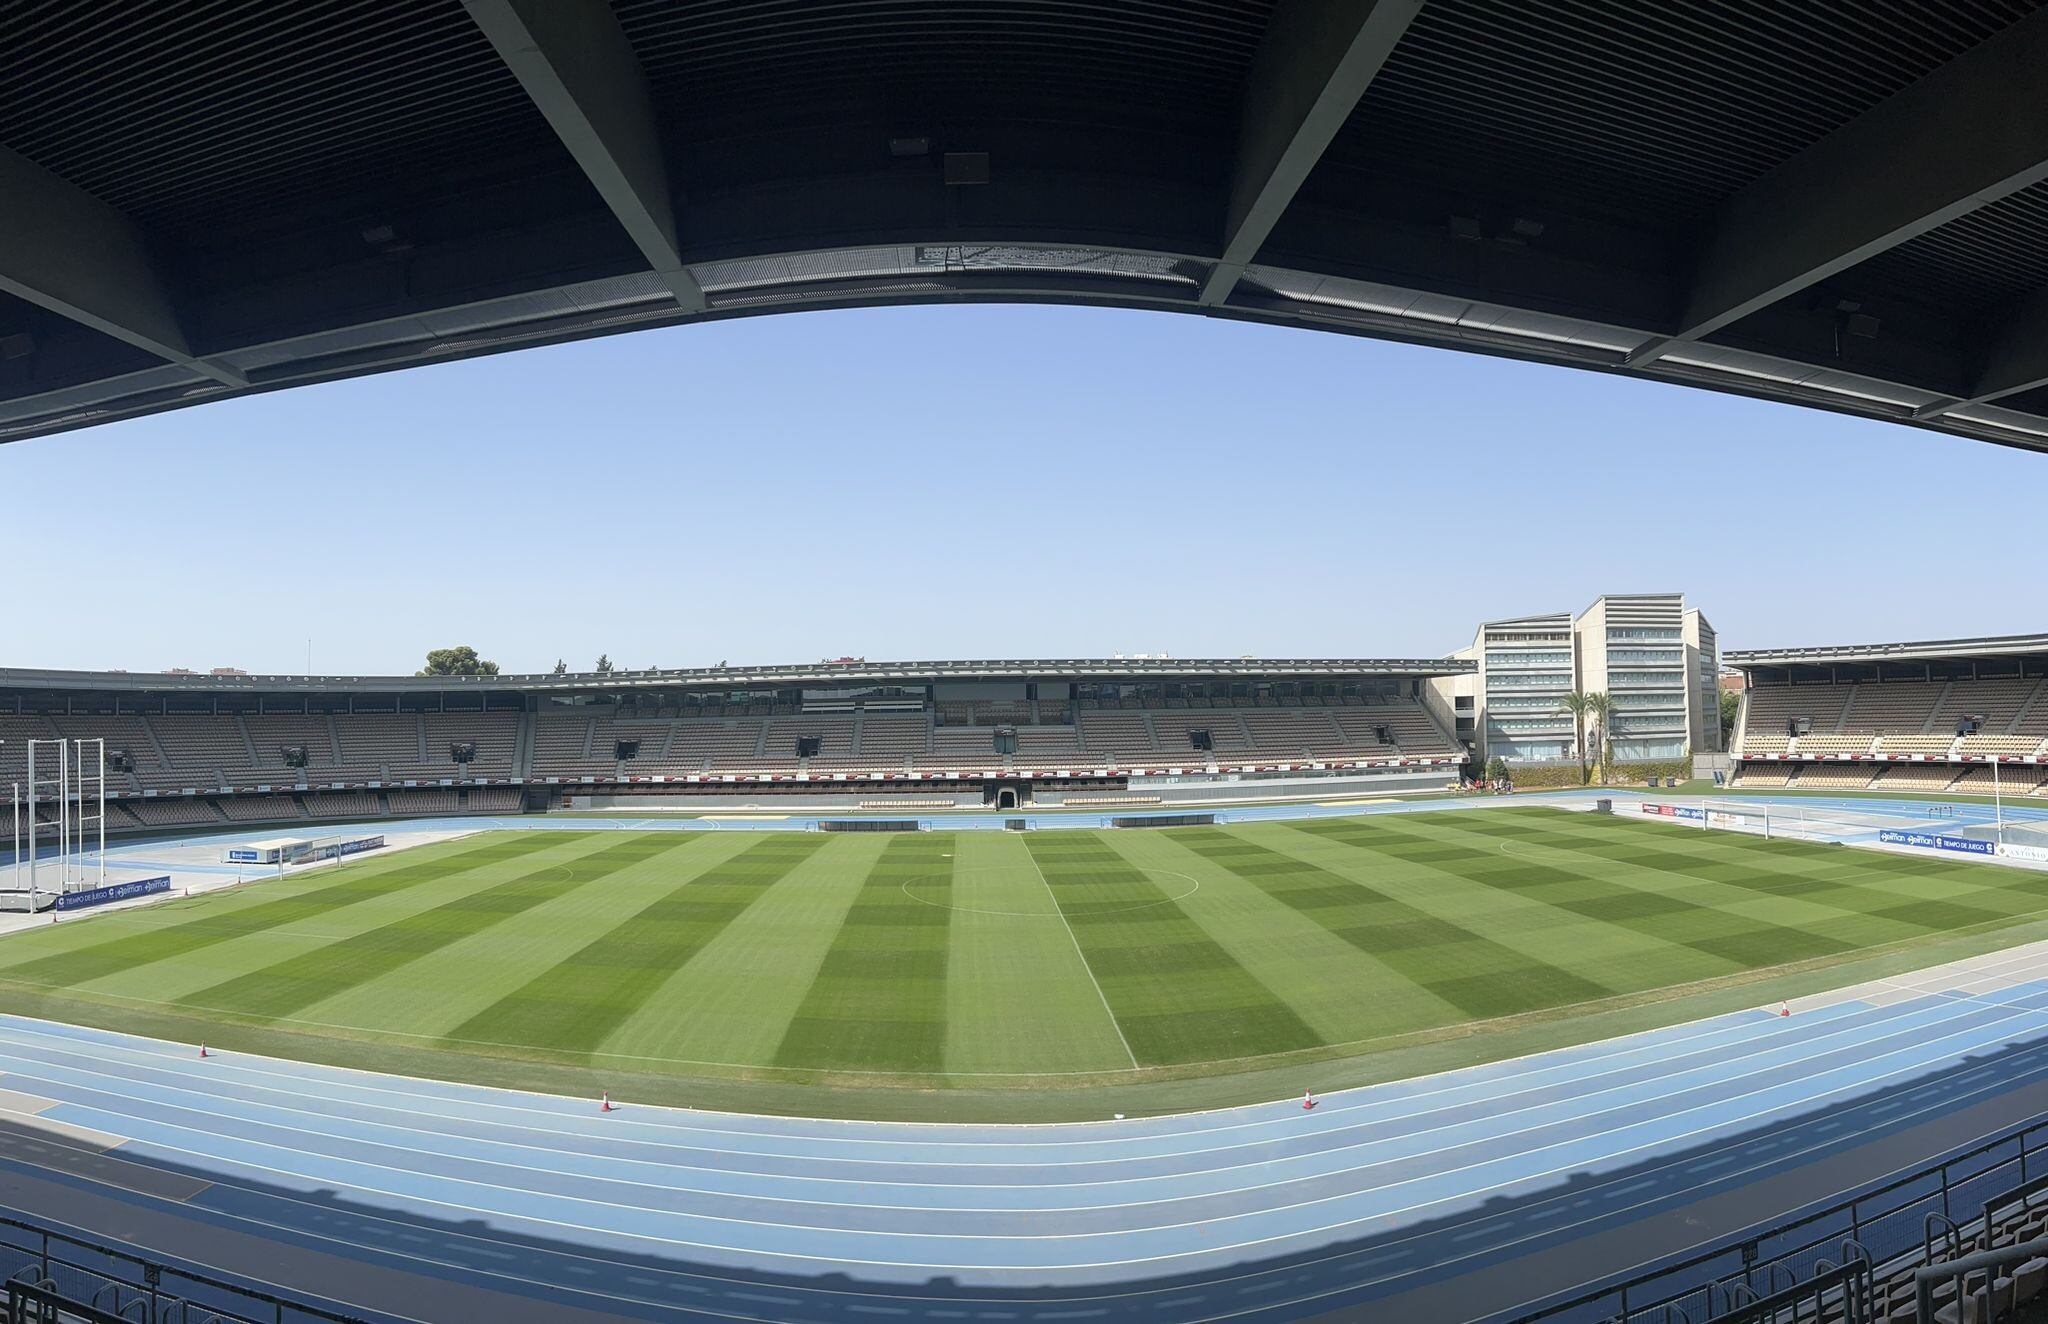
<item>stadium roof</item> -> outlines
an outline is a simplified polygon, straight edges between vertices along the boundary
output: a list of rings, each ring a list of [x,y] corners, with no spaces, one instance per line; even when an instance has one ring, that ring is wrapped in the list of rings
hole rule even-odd
[[[0,668],[0,689],[181,692],[384,691],[479,689],[576,692],[643,689],[887,686],[959,681],[1254,679],[1334,679],[1379,676],[1437,676],[1471,671],[1472,662],[1450,659],[1246,659],[1111,658],[876,662],[861,660],[804,664],[553,674],[506,674],[487,676],[327,676],[68,671]]]
[[[2048,634],[1929,641],[1734,651],[1723,653],[1722,663],[1740,669],[1807,664],[1931,661],[2048,654]]]
[[[108,6],[29,0],[0,13],[0,441],[256,391],[630,328],[808,308],[987,300],[1124,305],[1332,330],[1677,381],[2048,450],[2048,18],[2036,0],[1878,0],[1840,7],[1698,0],[1619,8],[1602,0],[1351,0],[1279,5],[1270,0],[881,0],[820,6],[792,0],[316,0]]]

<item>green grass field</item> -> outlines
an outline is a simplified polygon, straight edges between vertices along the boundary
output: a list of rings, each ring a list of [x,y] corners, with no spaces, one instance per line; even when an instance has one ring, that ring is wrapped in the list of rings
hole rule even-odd
[[[1545,810],[1506,808],[1156,831],[860,835],[571,831],[490,833],[281,881],[42,927],[0,939],[0,992],[10,1010],[325,1060],[566,1090],[635,1089],[640,1097],[866,1115],[947,1114],[945,1098],[973,1098],[972,1116],[1093,1115],[1109,1099],[1182,1107],[1263,1092],[1312,1069],[1317,1087],[1499,1055],[1760,1001],[1765,977],[1835,983],[1879,957],[1923,963],[1960,935],[2009,942],[2048,907],[2048,875]]]

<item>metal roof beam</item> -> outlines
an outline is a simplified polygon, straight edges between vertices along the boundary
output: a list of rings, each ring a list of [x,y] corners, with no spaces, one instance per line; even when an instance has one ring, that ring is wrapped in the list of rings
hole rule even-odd
[[[1702,252],[1677,333],[1652,340],[1630,355],[1631,365],[1647,364],[1685,342],[1701,339],[1758,310],[1973,210],[2048,177],[2048,29],[2048,10],[2039,11],[1939,68],[1766,174],[1723,204]]]
[[[607,0],[463,0],[464,6],[683,309],[702,312],[707,306],[703,291],[682,259],[664,151],[644,73]]]
[[[1993,329],[1978,369],[1966,395],[1916,411],[1915,419],[1934,419],[1967,405],[1989,403],[2004,397],[2048,385],[2048,287],[2022,298]]]
[[[1276,10],[1247,76],[1222,252],[1200,294],[1205,307],[1223,304],[1422,6],[1424,0],[1299,0]]]
[[[124,214],[12,150],[0,146],[0,196],[9,200],[0,210],[0,290],[229,386],[247,386],[247,378],[233,367],[192,353],[175,308],[141,230]]]

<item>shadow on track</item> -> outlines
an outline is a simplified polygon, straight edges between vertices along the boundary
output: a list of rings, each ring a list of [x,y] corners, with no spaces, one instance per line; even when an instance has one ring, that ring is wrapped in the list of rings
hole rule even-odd
[[[293,1292],[393,1318],[522,1320],[733,1318],[801,1323],[852,1320],[1048,1321],[1360,1318],[1378,1300],[1423,1291],[1437,1320],[1478,1318],[1606,1277],[1648,1257],[1613,1264],[1584,1244],[1602,1232],[1649,1221],[1687,1204],[1741,1188],[1999,1100],[2010,1100],[2016,1125],[2036,1110],[2023,1087],[2048,1080],[2048,1042],[2006,1047],[1855,1099],[1621,1168],[1578,1174],[1429,1220],[1291,1255],[1248,1258],[1228,1269],[1130,1279],[1084,1287],[987,1287],[938,1277],[916,1284],[885,1283],[854,1273],[794,1274],[733,1269],[668,1255],[637,1255],[496,1229],[479,1220],[439,1219],[332,1190],[307,1193],[57,1139],[19,1124],[0,1123],[0,1204],[24,1218],[54,1221],[170,1259],[215,1267],[227,1277],[287,1283]],[[1760,1192],[1735,1229],[1884,1176],[1900,1163],[1931,1161],[1977,1137],[1930,1138],[1931,1148],[1790,1201]],[[1866,1244],[1878,1255],[1917,1241],[1919,1225],[1864,1229]],[[1650,1256],[1684,1251],[1714,1232],[1671,1218],[1668,1241]],[[1694,1281],[1738,1271],[1734,1252],[1690,1273]]]

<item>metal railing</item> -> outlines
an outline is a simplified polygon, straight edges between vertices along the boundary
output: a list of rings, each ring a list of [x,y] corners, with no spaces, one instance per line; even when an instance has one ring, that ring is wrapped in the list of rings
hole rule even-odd
[[[1932,1227],[1979,1216],[1987,1201],[2002,1201],[2016,1188],[2026,1186],[2043,1166],[2043,1142],[2048,1139],[2048,1116],[1969,1147],[1911,1173],[1895,1175],[1850,1198],[1797,1212],[1782,1222],[1593,1287],[1577,1290],[1522,1313],[1501,1317],[1519,1324],[1665,1324],[1674,1320],[1718,1321],[1740,1307],[1746,1319],[1755,1300],[1811,1283],[1820,1274],[1839,1273],[1857,1260],[1880,1265],[1909,1252],[1937,1253]]]
[[[1949,1261],[1927,1265],[1914,1273],[1917,1324],[1937,1324],[1936,1289],[1942,1281],[1951,1282],[1955,1301],[1960,1302],[1967,1296],[1967,1279],[1981,1273],[1985,1277],[1983,1311],[1975,1316],[1982,1324],[1994,1324],[2012,1310],[2009,1290],[2002,1296],[1997,1288],[1994,1276],[1997,1269],[2039,1257],[2048,1257],[2048,1238],[2039,1238],[2022,1243],[1981,1251]]]
[[[362,1317],[339,1312],[265,1288],[236,1283],[15,1217],[0,1216],[0,1270],[7,1271],[4,1294],[8,1319],[20,1324],[29,1321],[108,1321],[112,1324],[366,1324]]]

